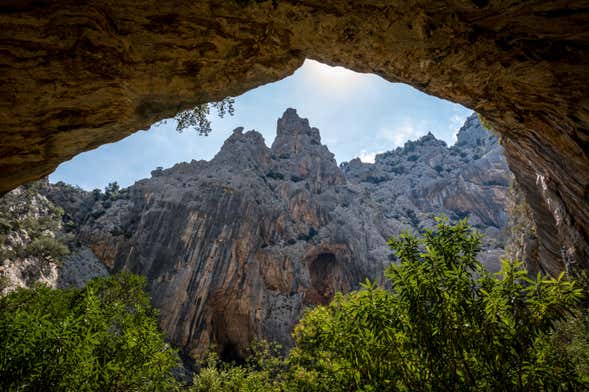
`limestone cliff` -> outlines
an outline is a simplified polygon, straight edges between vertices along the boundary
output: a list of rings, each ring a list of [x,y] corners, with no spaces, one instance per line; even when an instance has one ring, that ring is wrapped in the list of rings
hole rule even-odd
[[[122,138],[161,119],[199,104],[238,94],[291,74],[307,57],[362,72],[375,73],[388,80],[408,83],[424,92],[457,102],[480,112],[502,136],[507,160],[530,206],[539,241],[538,260],[545,270],[556,273],[573,261],[589,269],[589,91],[586,87],[589,76],[589,14],[586,0],[493,1],[417,0],[391,2],[379,0],[180,1],[86,1],[60,0],[40,2],[8,0],[0,5],[0,44],[2,48],[0,118],[0,194],[52,171],[58,164],[76,154]]]
[[[374,164],[363,163],[358,159],[342,164],[342,169],[349,180],[364,187],[382,208],[387,219],[400,219],[416,229],[434,226],[434,217],[444,214],[453,221],[468,217],[468,222],[484,234],[485,250],[480,258],[490,270],[499,270],[498,260],[504,253],[507,217],[505,204],[511,176],[497,138],[482,127],[476,114],[472,114],[458,132],[456,145],[449,147],[430,133],[416,141],[407,142],[403,148],[377,155]]]
[[[260,337],[290,345],[290,332],[306,306],[327,303],[336,291],[350,291],[366,278],[380,279],[385,265],[393,259],[385,240],[405,230],[431,226],[434,215],[444,212],[452,219],[466,216],[489,236],[485,261],[493,270],[502,245],[505,222],[504,201],[509,175],[496,139],[481,128],[476,117],[470,118],[459,134],[459,144],[450,148],[430,135],[394,151],[380,155],[374,165],[363,164],[356,160],[338,167],[332,153],[321,142],[319,131],[297,115],[295,110],[289,108],[278,121],[276,138],[269,149],[259,133],[237,128],[212,160],[177,164],[168,170],[154,170],[150,179],[141,180],[129,188],[108,194],[93,194],[60,184],[54,185],[48,197],[66,210],[66,214],[78,227],[78,239],[89,247],[113,271],[124,269],[147,276],[154,305],[161,310],[161,325],[172,341],[196,356],[214,343],[226,358],[241,357],[250,340]]]
[[[229,358],[243,355],[246,347],[253,338],[262,337],[289,345],[291,331],[306,306],[327,303],[336,291],[350,291],[366,278],[378,279],[389,260],[386,238],[401,229],[384,218],[379,208],[362,186],[348,183],[330,152],[321,142],[319,132],[290,108],[278,122],[277,136],[271,148],[267,147],[260,133],[237,128],[211,162],[199,161],[178,164],[167,170],[153,172],[152,178],[140,181],[112,200],[101,200],[92,207],[80,228],[79,240],[91,247],[112,271],[124,269],[147,276],[154,305],[161,311],[161,325],[172,341],[195,355],[215,344],[223,355]],[[79,203],[74,203],[65,210],[79,211]]]

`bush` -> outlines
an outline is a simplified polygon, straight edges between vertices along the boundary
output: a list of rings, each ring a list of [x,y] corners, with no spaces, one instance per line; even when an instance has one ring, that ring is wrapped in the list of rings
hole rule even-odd
[[[574,310],[581,297],[581,290],[572,282],[540,276],[530,280],[520,263],[503,262],[503,269],[495,276],[490,276],[475,258],[481,246],[480,235],[471,231],[464,220],[454,227],[441,220],[435,231],[427,229],[421,239],[407,233],[389,243],[402,263],[391,266],[386,273],[391,289],[387,290],[367,281],[362,290],[345,296],[338,294],[329,306],[316,308],[303,318],[294,331],[296,345],[289,358],[292,365],[316,371],[318,384],[325,390],[401,391],[444,390],[580,390],[583,382],[572,364],[570,357],[550,343],[555,325]]]
[[[279,355],[281,346],[260,341],[252,344],[249,357],[245,364],[241,365],[222,363],[216,353],[212,353],[207,356],[199,373],[195,375],[190,392],[261,391],[276,391],[285,390],[285,364]]]
[[[143,290],[145,283],[144,278],[125,273],[107,278],[99,278],[91,281],[85,289],[52,290],[43,286],[31,290],[19,289],[0,300],[0,390],[47,391],[130,391],[166,391],[176,387],[170,371],[177,361],[177,355],[165,342],[157,327],[156,314]]]
[[[387,269],[387,289],[366,280],[361,290],[345,295],[338,293],[329,305],[316,307],[304,316],[293,332],[295,347],[284,361],[267,351],[263,361],[254,361],[244,366],[233,366],[212,361],[195,378],[193,391],[433,391],[437,390],[492,391],[587,390],[587,316],[575,318],[582,293],[575,282],[539,276],[530,280],[520,263],[504,262],[501,272],[493,276],[486,272],[476,258],[481,246],[481,236],[470,229],[465,220],[453,226],[440,218],[435,230],[425,230],[421,239],[407,233],[388,242],[401,262]]]
[[[105,188],[105,192],[104,192],[106,201],[107,200],[116,200],[118,197],[121,191],[120,187],[116,181],[108,184]]]
[[[58,263],[62,261],[62,259],[70,253],[69,248],[53,236],[43,235],[34,240],[19,251],[19,256],[24,258],[30,256],[37,257],[43,260]]]

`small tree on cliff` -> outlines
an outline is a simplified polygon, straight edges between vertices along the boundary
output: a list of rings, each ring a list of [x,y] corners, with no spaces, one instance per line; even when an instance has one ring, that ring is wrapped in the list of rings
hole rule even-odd
[[[207,136],[212,131],[211,127],[211,123],[208,117],[212,108],[216,110],[219,117],[222,118],[227,114],[232,115],[234,114],[234,106],[235,100],[231,97],[227,97],[220,101],[198,105],[191,109],[177,113],[174,118],[177,122],[177,131],[182,132],[186,129],[192,128],[201,135]]]

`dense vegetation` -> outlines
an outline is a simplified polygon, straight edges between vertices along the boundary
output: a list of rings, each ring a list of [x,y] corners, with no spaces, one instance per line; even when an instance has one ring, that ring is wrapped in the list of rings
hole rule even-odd
[[[520,264],[504,262],[502,270],[492,277],[476,259],[482,240],[464,221],[454,226],[441,219],[434,230],[426,230],[420,238],[407,233],[389,242],[400,261],[388,268],[384,287],[366,280],[361,290],[344,295],[338,293],[331,303],[308,311],[293,332],[295,346],[285,359],[276,346],[258,341],[244,365],[222,363],[214,353],[206,358],[189,389],[195,392],[254,391],[494,391],[585,390],[589,384],[589,338],[586,287],[561,276],[555,279],[539,275],[531,280]],[[19,290],[0,300],[0,390],[172,390],[182,387],[170,376],[178,358],[157,329],[156,314],[143,291],[144,279],[133,275],[124,274],[94,280],[85,289],[53,290],[42,287],[31,290]]]
[[[156,313],[143,289],[145,284],[144,278],[125,273],[107,278],[99,278],[92,281],[83,289],[53,290],[43,286],[33,289],[19,289],[0,300],[0,391],[131,391],[136,390],[165,391],[176,386],[170,370],[177,364],[177,355],[164,341],[156,321]]]
[[[480,236],[470,230],[465,221],[453,226],[441,220],[436,229],[425,231],[421,239],[407,233],[389,243],[401,262],[390,266],[386,274],[389,288],[384,288],[367,281],[362,290],[345,295],[338,294],[328,306],[317,307],[306,314],[294,331],[295,347],[283,362],[267,359],[237,367],[219,366],[213,363],[195,377],[195,391],[281,390],[290,391],[392,391],[473,390],[498,391],[579,390],[587,387],[587,353],[586,324],[572,316],[582,300],[583,291],[561,275],[557,280],[538,275],[535,279],[528,278],[521,264],[504,262],[502,272],[491,277],[475,258],[480,248]],[[572,330],[555,332],[555,324],[567,325]],[[577,340],[577,345],[563,345],[563,340]]]

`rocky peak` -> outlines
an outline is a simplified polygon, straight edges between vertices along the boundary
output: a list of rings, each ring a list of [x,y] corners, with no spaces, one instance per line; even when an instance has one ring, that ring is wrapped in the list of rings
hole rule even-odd
[[[306,150],[305,146],[321,146],[321,140],[318,128],[310,127],[308,119],[299,117],[296,110],[292,108],[288,108],[277,122],[277,135],[272,147],[273,151],[281,153],[283,152],[296,154]]]
[[[320,190],[322,184],[332,184],[337,183],[341,184],[345,182],[343,175],[338,167],[333,154],[329,151],[327,147],[321,144],[321,137],[318,129],[310,126],[308,119],[300,118],[295,109],[288,108],[277,122],[277,135],[271,147],[272,158],[276,160],[275,165],[277,170],[292,172],[299,178],[310,180],[314,185],[313,189]]]
[[[450,148],[430,134],[382,156],[373,164],[366,164],[357,159],[342,165],[346,175],[337,167],[333,155],[320,141],[319,132],[291,108],[278,121],[277,136],[272,148],[268,148],[259,132],[236,129],[213,160],[179,164],[114,195],[86,194],[77,202],[75,189],[56,197],[66,211],[88,211],[85,217],[75,217],[80,226],[78,240],[91,248],[111,271],[128,270],[147,276],[154,305],[160,309],[160,324],[171,341],[196,357],[214,343],[223,356],[240,358],[252,339],[262,338],[290,345],[292,329],[306,306],[327,303],[337,291],[350,291],[366,278],[379,279],[392,256],[385,240],[407,229],[421,229],[434,225],[434,216],[444,213],[453,220],[465,217],[491,239],[485,250],[495,261],[499,256],[505,218],[503,197],[507,188],[507,169],[501,156],[486,154],[475,157],[481,147]],[[87,200],[95,202],[92,208],[82,208]]]
[[[477,114],[475,113],[469,116],[458,132],[456,146],[480,147],[481,146],[492,146],[498,144],[498,140],[497,137],[484,128],[479,119]]]
[[[476,114],[469,118],[461,129],[458,137],[459,142],[455,146],[449,147],[429,133],[415,141],[407,141],[403,147],[377,155],[374,164],[363,163],[356,159],[340,165],[348,181],[359,184],[368,189],[372,197],[382,206],[387,217],[399,219],[418,229],[432,226],[436,215],[444,214],[452,220],[467,217],[470,223],[485,234],[485,251],[482,257],[488,268],[497,269],[497,262],[504,240],[503,228],[506,224],[505,201],[510,181],[510,175],[497,138],[483,128]]]
[[[433,134],[432,134],[430,130],[427,134],[421,137],[417,140],[417,144],[420,145],[426,145],[441,146],[446,147],[446,143],[442,140],[437,139]]]
[[[265,143],[263,136],[258,132],[253,130],[243,133],[244,127],[239,127],[234,129],[232,134],[224,143],[221,149],[211,161],[217,164],[225,164],[234,167],[243,167],[245,163],[267,164],[269,157],[269,150]]]

